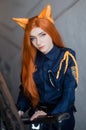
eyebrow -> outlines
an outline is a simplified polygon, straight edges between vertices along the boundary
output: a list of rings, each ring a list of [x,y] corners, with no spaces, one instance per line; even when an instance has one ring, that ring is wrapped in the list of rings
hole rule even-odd
[[[37,34],[39,36],[44,33],[46,32],[39,32],[41,33]],[[30,35],[30,38],[32,38],[36,36]]]

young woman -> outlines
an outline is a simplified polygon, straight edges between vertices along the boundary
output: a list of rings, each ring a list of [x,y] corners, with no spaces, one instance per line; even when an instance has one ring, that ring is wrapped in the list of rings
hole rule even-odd
[[[49,4],[39,15],[29,19],[25,18],[13,18],[13,20],[17,22],[23,28],[25,32],[24,36],[23,53],[22,63],[21,80],[22,82],[20,86],[20,90],[17,104],[18,108],[18,112],[21,117],[24,113],[24,112],[30,108],[31,108],[29,115],[30,116],[30,120],[33,120],[38,117],[44,115],[49,115],[58,114],[62,113],[67,112],[71,115],[69,119],[62,122],[62,129],[60,130],[74,130],[75,121],[74,118],[74,114],[73,114],[75,110],[74,108],[75,96],[75,89],[78,83],[78,68],[75,56],[75,52],[72,49],[65,47],[61,37],[59,33],[54,25],[54,21],[51,14],[51,8]],[[53,126],[53,129],[55,129],[55,126]]]

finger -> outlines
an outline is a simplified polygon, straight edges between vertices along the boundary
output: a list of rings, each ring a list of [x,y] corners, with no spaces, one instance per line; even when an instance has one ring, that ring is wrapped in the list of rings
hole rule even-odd
[[[18,113],[20,117],[24,115],[24,112],[19,110]]]
[[[44,116],[48,114],[42,111],[36,111],[34,115],[33,113],[33,115],[30,119],[31,121],[41,116]]]

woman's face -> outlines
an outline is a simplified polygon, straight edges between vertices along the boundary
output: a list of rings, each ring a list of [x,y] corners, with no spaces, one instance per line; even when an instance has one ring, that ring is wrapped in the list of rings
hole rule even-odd
[[[30,38],[31,42],[33,45],[35,47],[41,52],[45,54],[47,54],[53,47],[53,43],[51,37],[43,30],[39,27],[37,27],[33,29],[32,30],[30,34]]]

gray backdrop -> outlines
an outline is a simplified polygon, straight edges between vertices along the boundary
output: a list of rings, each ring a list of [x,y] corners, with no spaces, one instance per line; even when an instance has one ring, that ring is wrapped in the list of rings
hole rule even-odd
[[[79,83],[78,87],[76,91],[76,101],[77,113],[75,114],[76,120],[76,129],[74,130],[85,130],[86,126],[86,118],[85,120],[86,114],[85,110],[86,108],[86,89],[85,84],[86,78],[85,74],[86,72],[85,68],[86,64],[85,55],[86,57],[86,44],[86,13],[85,15],[86,9],[86,0],[0,0],[0,71],[2,72],[11,92],[12,95],[15,101],[15,103],[18,95],[18,89],[20,82],[21,59],[21,47],[23,39],[23,30],[16,23],[11,20],[12,17],[31,17],[35,15],[38,15],[43,8],[48,4],[51,4],[52,8],[53,16],[55,20],[55,24],[59,31],[66,45],[76,51],[77,60],[79,67]]]

